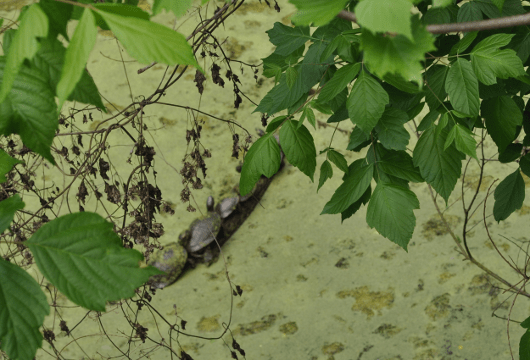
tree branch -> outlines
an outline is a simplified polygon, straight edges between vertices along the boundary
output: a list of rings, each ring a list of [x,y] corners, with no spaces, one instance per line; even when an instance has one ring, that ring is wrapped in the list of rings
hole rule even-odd
[[[435,24],[426,26],[427,31],[434,34],[439,34],[457,32],[463,32],[478,31],[504,28],[523,25],[530,25],[530,13],[526,14],[518,15],[478,21],[444,24]],[[343,10],[336,16],[338,17],[357,23],[356,14]]]

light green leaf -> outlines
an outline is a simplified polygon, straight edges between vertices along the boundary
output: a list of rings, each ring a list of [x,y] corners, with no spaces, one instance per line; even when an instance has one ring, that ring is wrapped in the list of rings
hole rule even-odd
[[[51,312],[45,295],[36,281],[24,270],[0,257],[0,347],[11,359],[24,360],[30,360],[34,358],[37,350],[42,346],[43,337],[39,329],[43,324],[45,316]]]
[[[416,223],[413,209],[419,209],[419,202],[414,192],[398,185],[379,182],[376,187],[371,197],[370,203],[368,205],[366,219],[367,223],[371,228],[375,228],[382,235],[400,246],[408,252],[407,247],[413,233]]]
[[[508,218],[514,211],[519,209],[522,207],[525,196],[525,182],[518,169],[509,175],[499,184],[495,190],[494,195],[495,202],[493,212],[495,220],[499,222]]]
[[[471,136],[475,135],[468,129],[460,124],[456,124],[450,131],[444,145],[444,151],[449,147],[454,140],[457,149],[462,152],[474,158],[478,161],[476,153],[476,140]]]
[[[173,12],[177,19],[186,14],[188,10],[191,6],[193,4],[193,0],[181,0],[177,1],[171,0],[158,0],[153,3],[152,8],[153,16],[163,12],[161,11],[164,9],[169,12],[169,11]],[[204,5],[204,0],[203,3]]]
[[[445,199],[446,204],[461,174],[461,170],[462,166],[461,161],[466,157],[452,145],[448,149],[444,151],[444,146],[448,133],[447,129],[442,130],[439,136],[435,136],[436,126],[431,126],[422,133],[413,152],[413,160],[414,166],[419,167],[422,177]]]
[[[522,62],[514,50],[508,49],[500,50],[499,48],[507,45],[515,34],[496,34],[488,37],[478,43],[471,52],[471,60],[474,71],[479,81],[486,85],[492,85],[496,83],[496,77],[504,79],[522,76],[526,74],[524,70]]]
[[[404,151],[398,151],[390,150],[382,157],[380,161],[376,163],[376,166],[379,166],[384,173],[409,181],[420,183],[425,181],[422,177],[420,173],[418,168],[413,165],[412,157],[408,153]]]
[[[240,185],[240,195],[243,196],[249,193],[254,187],[262,175],[264,175],[269,178],[275,174],[279,170],[281,161],[280,149],[276,140],[272,133],[267,133],[256,141],[250,148],[244,159],[244,161],[241,172]],[[284,146],[283,141],[281,141],[282,147]]]
[[[276,45],[277,47],[274,53],[278,55],[286,56],[292,53],[307,42],[310,38],[309,33],[309,28],[305,26],[290,27],[285,25],[280,22],[275,22],[273,28],[266,31],[272,44]]]
[[[339,94],[357,75],[361,67],[360,62],[355,64],[349,64],[337,70],[331,79],[325,84],[320,93],[318,98],[320,102],[325,102],[329,101]]]
[[[479,97],[478,81],[470,63],[466,60],[460,57],[452,65],[448,73],[445,84],[445,89],[449,96],[451,103],[456,110],[471,116],[477,116],[479,111],[479,106],[480,102]]]
[[[514,100],[507,96],[501,96],[482,101],[481,110],[482,117],[484,117],[488,132],[498,147],[499,152],[502,153],[510,143],[514,140],[516,133],[516,129],[518,125],[522,125],[522,115]]]
[[[341,213],[361,197],[369,186],[373,175],[374,164],[367,165],[364,163],[366,159],[359,159],[350,165],[348,174],[344,178],[343,183],[339,186],[330,200],[325,206],[321,214],[336,214]]]
[[[296,6],[298,10],[291,18],[291,21],[298,26],[305,25],[309,25],[313,22],[313,26],[319,27],[328,23],[335,18],[338,13],[344,8],[348,0],[314,0],[310,1],[304,0],[289,0],[289,2]]]
[[[76,28],[66,52],[60,80],[57,86],[56,92],[59,99],[59,110],[64,102],[75,88],[83,73],[90,54],[95,44],[97,36],[97,30],[94,17],[91,10],[84,8],[82,16]]]
[[[178,64],[185,65],[192,65],[204,74],[204,71],[196,61],[191,47],[183,35],[170,29],[160,24],[137,18],[120,16],[104,11],[99,11],[99,15],[103,17],[113,32],[123,45],[130,55],[136,59],[142,64],[148,64],[153,62],[157,62],[161,64],[174,65]]]
[[[381,117],[385,109],[385,105],[389,103],[389,98],[388,94],[378,82],[363,70],[354,84],[352,89],[346,102],[349,116],[352,122],[358,126],[366,133],[370,133]]]
[[[386,109],[376,126],[375,129],[377,131],[378,137],[381,143],[386,149],[405,150],[410,138],[409,132],[404,128],[404,124],[410,120],[407,113],[396,108],[391,107]]]
[[[391,32],[403,35],[411,41],[415,40],[411,31],[410,15],[411,7],[410,1],[406,0],[365,0],[358,3],[355,8],[355,12],[357,20],[361,27],[369,30],[373,33],[382,32]]]
[[[8,198],[1,201],[0,204],[0,234],[2,234],[9,226],[13,220],[15,213],[19,210],[24,208],[25,206],[24,202],[21,200],[19,194],[15,194]]]
[[[305,106],[299,121],[298,122],[297,126],[297,130],[301,127],[304,120],[307,117],[311,125],[316,129],[316,120],[315,115],[313,111],[310,106]]]
[[[329,160],[335,164],[338,168],[347,174],[348,172],[348,167],[347,162],[344,156],[338,152],[334,150],[329,150],[328,152],[328,156]]]
[[[322,164],[320,170],[319,184],[317,189],[317,193],[326,181],[328,179],[332,178],[333,174],[333,170],[331,165],[329,161],[325,160]]]
[[[281,142],[283,152],[291,164],[297,167],[313,181],[313,177],[316,167],[316,151],[313,138],[305,126],[303,126],[298,129],[296,128],[297,124],[297,120],[287,120],[280,130],[280,144]]]
[[[433,8],[440,7],[446,7],[452,4],[453,2],[453,0],[433,0],[433,5],[432,3]]]
[[[7,154],[4,150],[0,149],[0,183],[4,183],[7,179],[5,175],[6,174],[17,164],[24,164],[24,161],[23,161],[13,158]],[[0,233],[2,232],[1,230]]]
[[[402,35],[391,37],[376,36],[364,28],[361,37],[361,48],[364,52],[364,59],[370,67],[370,71],[382,79],[388,74],[396,74],[401,75],[406,81],[414,81],[422,86],[423,82],[422,73],[424,68],[421,64],[425,59],[425,53],[436,49],[433,35],[429,33],[421,23],[417,15],[412,18],[412,32],[414,39],[410,40]],[[378,11],[373,15],[378,17]]]
[[[0,134],[7,136],[11,134],[19,134],[24,144],[30,149],[36,152],[55,165],[50,149],[58,124],[57,107],[54,96],[45,78],[38,71],[22,66],[13,83],[10,93],[0,105]],[[0,82],[4,79],[6,63],[4,57],[0,57]]]
[[[48,18],[37,2],[30,6],[20,19],[20,27],[16,32],[13,40],[10,46],[7,56],[7,62],[1,78],[2,80],[2,86],[0,92],[0,104],[4,101],[10,92],[18,72],[24,60],[29,59],[31,60],[40,47],[36,37],[47,37],[48,33]]]
[[[131,297],[135,295],[135,289],[146,282],[150,276],[164,273],[153,267],[139,268],[139,262],[143,260],[143,255],[137,250],[124,248],[121,240],[113,230],[113,225],[98,214],[89,212],[80,212],[59,217],[41,226],[25,243],[30,249],[41,273],[71,301],[87,309],[104,312],[106,301],[113,301]]]
[[[298,74],[297,70],[293,67],[288,67],[285,73],[286,75],[286,82],[289,88],[290,89],[291,89],[295,82],[298,75]]]

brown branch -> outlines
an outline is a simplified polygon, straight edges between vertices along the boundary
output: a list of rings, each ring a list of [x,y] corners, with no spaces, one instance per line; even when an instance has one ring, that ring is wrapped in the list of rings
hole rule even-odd
[[[440,34],[456,32],[463,32],[478,31],[504,28],[523,25],[530,25],[530,13],[526,14],[518,15],[478,21],[444,24],[435,24],[426,26],[427,31],[433,34]],[[343,10],[336,16],[356,23],[358,22],[355,14],[348,11]]]

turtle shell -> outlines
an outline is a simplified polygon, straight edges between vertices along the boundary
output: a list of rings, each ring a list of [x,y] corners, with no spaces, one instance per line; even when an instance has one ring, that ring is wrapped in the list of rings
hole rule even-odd
[[[150,277],[148,283],[154,288],[161,289],[175,282],[180,275],[186,263],[187,257],[188,255],[186,249],[178,243],[171,243],[164,246],[163,250],[156,250],[151,255],[148,264],[149,265],[153,266],[166,273],[162,275],[155,275]]]
[[[195,220],[190,226],[190,238],[187,247],[188,252],[193,253],[201,250],[213,242],[221,227],[222,220],[220,215],[216,212],[209,212],[205,217]]]
[[[239,202],[239,197],[237,196],[235,197],[229,197],[222,200],[219,203],[216,207],[216,211],[221,217],[223,219],[227,218],[236,208]]]

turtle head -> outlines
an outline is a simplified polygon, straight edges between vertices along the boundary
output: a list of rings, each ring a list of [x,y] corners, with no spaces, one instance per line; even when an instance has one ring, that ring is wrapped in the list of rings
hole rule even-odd
[[[211,196],[209,196],[207,200],[206,206],[207,204],[207,210],[209,211],[213,211],[214,209],[214,198]]]
[[[179,244],[185,247],[187,246],[191,237],[191,231],[188,229],[187,229],[180,234],[178,238],[179,240]]]

